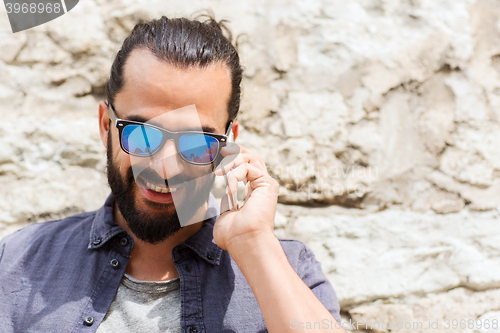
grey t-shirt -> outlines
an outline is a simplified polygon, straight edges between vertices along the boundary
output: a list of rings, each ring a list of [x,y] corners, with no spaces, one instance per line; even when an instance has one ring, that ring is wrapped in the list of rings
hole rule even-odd
[[[144,333],[142,332],[154,333],[158,332],[167,333],[181,332],[180,319],[181,308],[180,295],[180,282],[179,278],[174,279],[167,281],[140,281],[125,273],[122,279],[117,292],[110,307],[96,333],[115,333],[132,332]]]

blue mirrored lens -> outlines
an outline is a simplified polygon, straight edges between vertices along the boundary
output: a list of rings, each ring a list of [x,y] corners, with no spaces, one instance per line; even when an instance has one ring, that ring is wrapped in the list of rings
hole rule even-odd
[[[162,141],[163,136],[162,132],[156,129],[150,127],[139,125],[128,125],[124,127],[122,134],[122,143],[125,149],[130,152],[135,154],[142,155],[148,155],[154,152],[160,145]]]
[[[213,161],[217,155],[219,146],[218,140],[213,137],[200,134],[184,134],[179,139],[179,144],[180,152],[185,159],[197,163],[209,163]]]

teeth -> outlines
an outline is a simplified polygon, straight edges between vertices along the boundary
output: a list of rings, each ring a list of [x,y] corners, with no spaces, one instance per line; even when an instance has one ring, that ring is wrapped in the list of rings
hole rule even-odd
[[[178,189],[177,188],[173,188],[171,187],[167,188],[163,188],[150,183],[146,181],[146,187],[156,192],[161,193],[169,193],[174,192]]]

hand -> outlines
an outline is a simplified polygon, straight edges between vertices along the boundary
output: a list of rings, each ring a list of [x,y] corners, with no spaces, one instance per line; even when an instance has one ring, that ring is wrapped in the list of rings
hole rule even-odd
[[[232,168],[231,172],[227,176],[229,187],[229,194],[235,193],[238,181],[243,181],[246,185],[246,196],[244,206],[239,211],[227,211],[221,214],[214,226],[213,236],[217,245],[223,249],[227,250],[242,272],[253,292],[261,310],[269,332],[295,332],[290,323],[291,318],[303,318],[310,322],[320,322],[325,319],[335,321],[333,317],[308,286],[304,283],[291,265],[278,239],[274,236],[273,229],[279,185],[268,173],[263,160],[259,155],[239,145],[223,148],[222,153],[225,157],[221,164],[222,169],[215,170],[215,174],[221,176]],[[324,331],[346,332],[342,329],[333,330],[323,330]],[[222,204],[227,207],[227,196]]]
[[[236,193],[238,181],[243,181],[246,185],[245,190],[246,198],[243,206],[240,210],[222,212],[227,209],[227,195],[223,200],[221,214],[214,226],[213,237],[217,245],[223,249],[229,251],[236,246],[244,246],[251,243],[255,240],[272,235],[274,237],[273,233],[279,186],[278,182],[268,174],[263,157],[240,145],[234,144],[223,148],[220,153],[225,156],[215,174],[220,177],[226,172],[228,183],[228,195]],[[234,154],[238,154],[235,159]]]

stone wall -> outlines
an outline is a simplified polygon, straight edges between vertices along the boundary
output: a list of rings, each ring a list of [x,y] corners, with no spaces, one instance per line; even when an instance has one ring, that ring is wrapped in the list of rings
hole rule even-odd
[[[238,44],[245,71],[243,104],[239,119],[243,126],[238,142],[262,154],[272,175],[280,181],[282,191],[276,221],[276,235],[301,239],[312,247],[338,294],[346,320],[422,322],[426,333],[429,319],[479,319],[500,319],[500,226],[499,222],[500,188],[500,0],[306,0],[204,1],[84,0],[68,14],[49,23],[22,33],[11,34],[5,11],[0,11],[0,199],[0,238],[26,225],[99,208],[109,192],[104,172],[105,154],[97,128],[97,108],[114,54],[132,26],[141,18],[190,15],[200,9],[212,9],[218,18],[228,19]],[[494,332],[489,329],[457,329],[452,332]],[[373,328],[374,332],[388,332],[388,328]],[[395,328],[391,332],[415,331]]]

